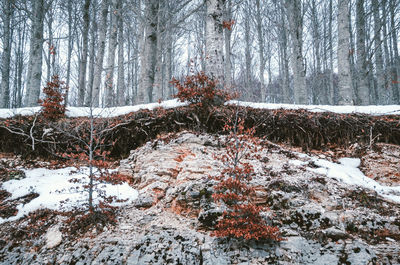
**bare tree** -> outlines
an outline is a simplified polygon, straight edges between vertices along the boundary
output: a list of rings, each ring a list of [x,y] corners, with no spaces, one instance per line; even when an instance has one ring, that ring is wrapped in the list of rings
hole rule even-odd
[[[88,56],[89,36],[89,28],[90,20],[89,13],[91,0],[85,0],[84,4],[83,5],[83,18],[82,41],[82,52],[80,60],[79,68],[78,87],[78,104],[79,106],[83,106],[85,101],[84,100],[86,89],[86,80],[87,60]]]
[[[44,19],[46,11],[48,5],[45,0],[36,0],[32,2],[32,11],[31,16],[32,24],[31,29],[30,50],[28,66],[27,83],[26,87],[27,89],[27,95],[25,99],[25,106],[37,106],[40,94],[42,71],[42,62],[43,58],[42,54],[43,48],[43,35]]]
[[[350,41],[349,20],[350,12],[349,8],[350,0],[339,0],[338,9],[338,50],[337,48],[338,56],[338,76],[339,74],[338,89],[339,96],[338,105],[353,105],[353,94],[351,76],[350,64],[349,60],[350,46]]]
[[[294,96],[294,100],[296,104],[307,104],[306,76],[306,69],[305,60],[303,56],[303,15],[302,2],[299,0],[285,0],[285,5],[287,10],[287,14],[289,25],[289,30],[291,38],[292,48],[292,66],[294,78],[293,86]]]
[[[366,25],[365,24],[365,4],[364,0],[357,0],[356,5],[356,21],[357,43],[357,64],[356,62],[358,73],[358,95],[360,99],[360,105],[369,105],[369,88],[367,80],[367,67],[366,50],[365,43],[366,39],[365,30]]]
[[[206,0],[207,7],[206,30],[206,56],[207,58],[205,63],[206,73],[209,77],[219,80],[222,84],[224,81],[224,72],[223,39],[223,9],[225,0]]]
[[[109,6],[109,0],[102,0],[101,7],[101,13],[99,29],[98,46],[97,58],[95,66],[94,74],[92,99],[94,108],[99,106],[100,88],[101,80],[101,76],[103,69],[103,63],[105,50],[105,46],[107,29],[107,18]]]
[[[375,65],[376,75],[377,81],[375,89],[375,94],[377,97],[377,103],[387,103],[386,91],[385,86],[385,80],[383,66],[382,42],[381,37],[381,27],[382,27],[379,9],[379,1],[375,0],[372,0],[372,8],[374,20],[374,47]]]
[[[117,102],[119,106],[124,105],[125,101],[125,76],[124,55],[124,25],[122,13],[124,9],[123,2],[121,2],[119,6],[117,23],[118,23],[118,67],[117,88]]]
[[[10,105],[10,79],[9,81],[10,71],[11,54],[12,42],[11,21],[13,14],[13,9],[12,5],[14,0],[2,0],[3,5],[2,9],[4,14],[3,21],[3,46],[4,44],[1,63],[1,70],[2,76],[0,88],[0,98],[1,96],[0,103],[0,107],[4,108],[8,108]]]

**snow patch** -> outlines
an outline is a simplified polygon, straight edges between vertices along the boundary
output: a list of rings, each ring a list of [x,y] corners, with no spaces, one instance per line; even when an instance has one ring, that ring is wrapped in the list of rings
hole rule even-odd
[[[343,158],[339,160],[340,164],[331,162],[323,159],[312,158],[315,164],[321,168],[306,168],[310,171],[321,174],[325,175],[328,177],[336,179],[346,184],[351,185],[355,185],[359,186],[376,191],[378,195],[398,203],[400,203],[400,186],[396,186],[392,187],[382,185],[374,180],[365,176],[359,169],[360,163],[360,159],[352,158]]]
[[[2,188],[13,194],[8,200],[16,199],[31,193],[38,193],[39,196],[26,204],[20,204],[17,206],[18,214],[7,219],[0,218],[0,224],[9,221],[15,221],[30,213],[39,209],[47,208],[52,210],[65,211],[71,210],[77,207],[81,208],[88,202],[88,191],[83,187],[89,183],[89,168],[82,168],[79,170],[73,167],[52,170],[44,168],[29,169],[25,169],[26,178],[19,180],[11,180],[2,184]],[[120,206],[129,204],[137,198],[138,192],[126,183],[117,185],[99,183],[95,183],[100,190],[105,192],[106,196],[114,196],[119,200],[127,200],[124,202],[115,202],[111,204],[114,206]],[[95,190],[93,193],[94,204],[98,204],[100,200],[99,193]],[[70,179],[76,179],[80,181],[76,183],[72,183]]]

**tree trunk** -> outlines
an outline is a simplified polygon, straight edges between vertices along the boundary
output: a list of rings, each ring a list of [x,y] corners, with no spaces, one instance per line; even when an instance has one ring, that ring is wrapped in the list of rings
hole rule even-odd
[[[251,41],[250,36],[251,32],[250,25],[250,21],[251,13],[250,15],[249,5],[248,1],[245,1],[244,12],[244,28],[245,50],[245,89],[247,92],[245,95],[245,100],[247,100],[252,101],[253,99],[254,91],[251,84],[252,82],[252,66]]]
[[[72,1],[68,1],[67,10],[68,8],[68,40],[67,59],[67,67],[66,82],[66,86],[69,88],[70,84],[71,68],[71,64],[73,45],[73,26],[72,11],[73,13],[72,6]],[[66,107],[68,103],[68,97],[69,89],[66,92],[64,103]]]
[[[85,0],[83,8],[83,19],[82,42],[82,52],[80,60],[79,70],[78,85],[78,106],[83,106],[85,101],[84,100],[86,88],[86,76],[87,64],[89,40],[88,36],[89,34],[89,27],[90,19],[89,14],[90,4],[90,0]]]
[[[303,56],[302,48],[303,42],[303,28],[302,3],[300,0],[286,0],[285,3],[289,25],[289,30],[292,41],[292,66],[294,78],[293,83],[293,88],[295,104],[307,104],[308,102],[307,98],[306,81],[306,71],[305,60]]]
[[[227,88],[231,88],[232,84],[232,74],[231,53],[231,41],[232,29],[224,28],[225,48],[225,58],[226,56],[225,65],[225,85]],[[225,21],[231,21],[232,19],[232,0],[226,0],[225,11]]]
[[[400,59],[398,50],[397,35],[395,20],[395,11],[396,6],[395,4],[396,0],[390,0],[390,19],[392,40],[393,44],[392,46],[393,48],[394,58],[392,62],[392,70],[391,68],[392,75],[391,82],[392,80],[393,99],[396,104],[400,104],[400,95],[399,85],[398,85],[400,81],[398,77],[399,76],[400,66]]]
[[[124,55],[124,26],[122,13],[123,11],[123,3],[121,3],[119,8],[118,15],[118,66],[117,87],[117,93],[118,105],[120,106],[125,105],[125,94],[126,90],[125,81],[125,76]]]
[[[336,103],[336,96],[334,84],[333,71],[333,4],[333,0],[330,0],[329,3],[328,13],[329,13],[328,31],[329,47],[330,69],[329,80],[330,86],[329,84],[330,90],[330,103],[333,105],[337,104]]]
[[[143,49],[141,55],[141,70],[140,77],[137,100],[139,104],[151,102],[152,98],[152,90],[154,81],[155,67],[156,63],[157,43],[157,28],[159,4],[159,0],[146,0],[145,15],[144,33],[142,45]]]
[[[350,65],[349,57],[350,47],[349,17],[350,15],[349,8],[349,4],[350,0],[339,0],[338,9],[338,56],[338,92],[339,96],[338,103],[340,105],[353,105],[352,90],[352,85]]]
[[[162,73],[163,61],[163,40],[161,35],[162,19],[161,13],[159,10],[157,18],[157,29],[156,31],[157,35],[155,56],[154,75],[154,80],[152,85],[151,92],[152,92],[150,102],[162,100],[163,96],[162,81],[163,77]],[[162,9],[166,7],[161,4],[160,3],[159,9]],[[188,66],[189,68],[189,63]]]
[[[86,90],[85,105],[89,107],[91,106],[91,103],[93,99],[93,86],[94,80],[95,62],[96,56],[95,58],[96,44],[96,37],[98,29],[97,24],[97,17],[95,8],[93,8],[93,14],[91,19],[91,23],[92,25],[90,31],[90,42],[89,63],[89,69],[88,82]],[[97,0],[94,0],[92,6],[95,7],[97,6]]]
[[[108,48],[107,66],[106,70],[105,85],[105,98],[104,102],[106,107],[110,107],[114,105],[113,98],[114,100],[114,76],[115,56],[115,52],[117,44],[117,32],[118,34],[117,25],[117,14],[119,10],[120,0],[112,0],[110,16],[110,30]]]
[[[364,0],[357,0],[356,7],[356,23],[357,45],[356,43],[357,49],[357,64],[356,62],[358,73],[358,93],[360,100],[360,105],[366,105],[370,104],[369,97],[369,89],[367,79],[367,64],[365,42],[366,38],[365,33],[365,17]]]
[[[281,2],[280,11],[281,27],[280,31],[280,35],[281,41],[280,40],[281,60],[281,71],[282,85],[282,89],[283,103],[292,103],[292,100],[290,96],[290,84],[289,79],[288,46],[288,32],[285,17],[285,11],[283,6]]]
[[[103,0],[101,6],[101,10],[100,27],[98,45],[98,49],[97,58],[95,66],[93,86],[93,99],[91,99],[93,107],[98,107],[99,105],[100,88],[101,80],[101,76],[103,69],[103,63],[105,50],[105,46],[107,29],[107,19],[109,4],[108,0]]]
[[[206,28],[206,53],[207,59],[205,63],[206,73],[210,78],[217,80],[222,84],[224,83],[224,67],[223,44],[223,29],[222,25],[223,19],[223,8],[225,0],[206,0],[207,7]]]
[[[25,105],[28,107],[37,106],[40,94],[42,71],[42,67],[43,35],[43,28],[45,12],[44,7],[45,3],[44,0],[36,0],[32,2],[33,8],[33,13],[31,29],[30,50],[28,66],[27,83],[27,95],[25,99]]]
[[[10,70],[11,64],[10,66],[11,56],[12,37],[11,28],[11,19],[13,15],[13,11],[12,2],[14,0],[4,0],[3,9],[4,14],[3,19],[3,50],[1,67],[2,75],[1,83],[0,108],[8,108],[10,105]]]
[[[376,89],[376,93],[378,96],[378,103],[383,104],[381,103],[386,103],[387,98],[386,94],[387,92],[385,88],[385,80],[383,66],[383,57],[381,43],[381,22],[379,10],[379,0],[372,0],[372,8],[374,20],[374,46],[375,64],[377,83]]]
[[[266,97],[266,88],[264,78],[265,63],[264,54],[264,46],[263,25],[263,21],[261,15],[261,11],[260,0],[256,0],[256,21],[257,31],[259,54],[259,69],[260,83],[261,97],[260,101],[265,103]]]

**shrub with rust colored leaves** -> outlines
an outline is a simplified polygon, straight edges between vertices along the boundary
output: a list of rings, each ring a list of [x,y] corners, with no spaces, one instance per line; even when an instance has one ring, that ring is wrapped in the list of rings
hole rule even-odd
[[[225,90],[218,88],[218,80],[212,79],[207,76],[203,71],[202,71],[195,74],[186,76],[182,84],[182,82],[174,78],[172,79],[171,83],[177,88],[178,92],[175,96],[177,98],[182,102],[189,102],[190,104],[202,107],[206,107],[218,105],[221,105],[228,100],[232,99],[233,95],[229,93]]]
[[[64,82],[60,80],[58,76],[54,75],[51,81],[47,82],[47,86],[43,88],[43,92],[46,96],[43,100],[39,100],[39,104],[43,107],[41,113],[45,119],[54,121],[64,117],[66,108],[65,109],[64,100],[67,89],[68,89]]]
[[[215,158],[224,163],[225,167],[218,176],[211,177],[218,182],[214,187],[215,192],[213,196],[214,201],[225,204],[227,208],[223,213],[216,226],[213,235],[219,237],[224,237],[251,240],[270,239],[278,241],[282,240],[280,233],[279,228],[274,226],[269,226],[260,214],[264,209],[254,203],[255,191],[250,182],[255,173],[252,165],[248,161],[261,158],[256,154],[259,153],[259,140],[254,136],[255,128],[245,129],[243,121],[236,116],[233,125],[225,125],[224,130],[230,133],[227,138],[226,147],[226,152]]]

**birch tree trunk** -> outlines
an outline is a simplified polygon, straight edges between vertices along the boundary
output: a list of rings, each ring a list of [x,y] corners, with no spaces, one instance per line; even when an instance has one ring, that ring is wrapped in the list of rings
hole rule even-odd
[[[357,0],[356,5],[356,22],[357,42],[356,47],[357,45],[357,63],[356,63],[358,71],[358,93],[360,100],[360,105],[366,105],[370,104],[369,97],[369,89],[367,79],[367,68],[366,51],[365,42],[366,38],[365,33],[365,15],[364,0]]]
[[[92,103],[93,107],[98,107],[99,105],[100,88],[101,80],[101,76],[103,69],[103,63],[105,50],[105,46],[107,29],[107,19],[109,4],[108,0],[103,0],[101,6],[101,12],[99,36],[97,58],[95,66],[94,74],[93,87],[93,92],[92,97],[93,95]]]
[[[121,3],[119,8],[118,15],[118,66],[117,87],[117,93],[118,105],[120,106],[125,105],[125,94],[126,90],[125,81],[125,76],[124,55],[124,26],[122,13],[123,11],[123,3]]]
[[[223,29],[222,25],[223,19],[223,9],[225,0],[206,0],[207,7],[206,28],[206,56],[207,58],[205,63],[206,73],[209,77],[219,81],[222,85],[224,82],[224,70],[223,41]]]
[[[32,2],[33,7],[31,31],[30,48],[29,60],[28,64],[27,85],[27,94],[25,100],[25,106],[29,107],[33,106],[37,106],[40,94],[42,71],[42,67],[43,35],[43,31],[45,11],[45,4],[44,0],[36,0]]]
[[[152,98],[152,90],[154,81],[155,67],[156,63],[157,43],[157,28],[159,4],[159,0],[147,0],[145,10],[145,19],[143,42],[143,48],[141,56],[141,70],[140,77],[137,100],[139,104],[151,102]]]
[[[292,66],[294,78],[293,83],[294,100],[296,104],[307,104],[306,76],[306,72],[305,61],[302,50],[303,42],[303,28],[302,3],[300,0],[286,0],[285,3],[287,11],[287,15],[289,24],[289,30],[292,42]]]
[[[350,65],[349,57],[350,47],[349,17],[349,6],[350,0],[339,0],[338,5],[338,49],[337,47],[338,55],[338,95],[339,93],[338,104],[341,105],[353,105],[352,90],[352,85]]]
[[[89,40],[88,36],[89,34],[89,25],[90,21],[89,14],[90,4],[90,0],[85,0],[83,8],[83,18],[82,41],[82,52],[80,60],[79,68],[78,85],[78,106],[83,106],[85,101],[84,102],[86,87],[86,76],[87,64]]]
[[[11,19],[13,15],[12,0],[3,0],[3,10],[4,14],[3,21],[3,50],[1,67],[2,75],[1,83],[0,108],[8,108],[10,105],[10,72],[11,50],[12,43],[11,24]]]

